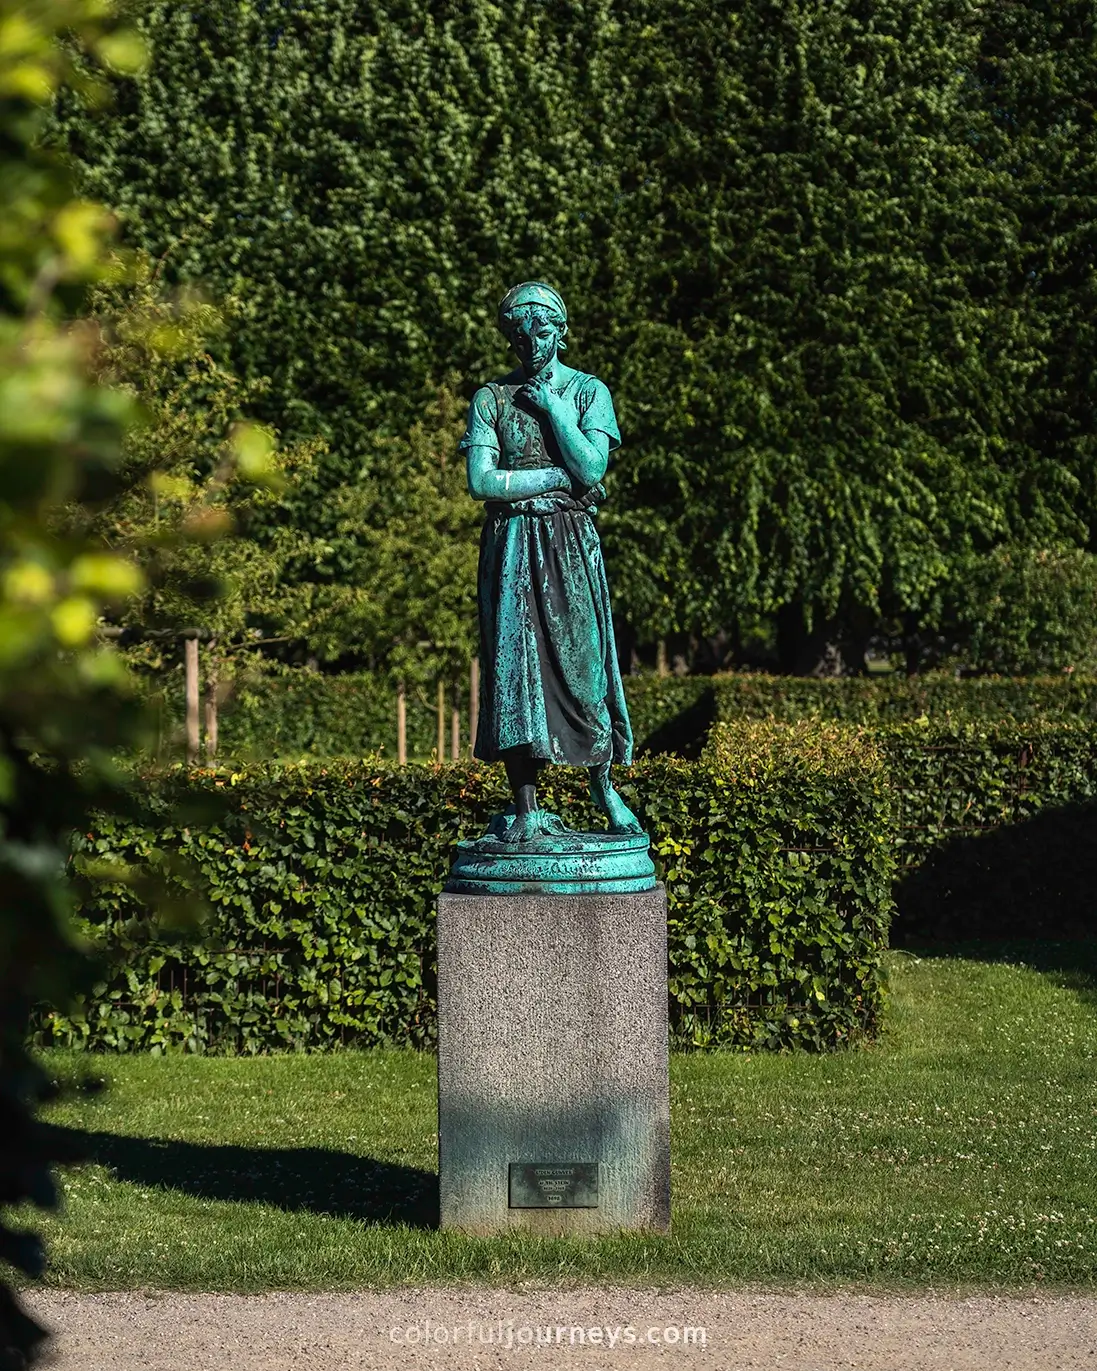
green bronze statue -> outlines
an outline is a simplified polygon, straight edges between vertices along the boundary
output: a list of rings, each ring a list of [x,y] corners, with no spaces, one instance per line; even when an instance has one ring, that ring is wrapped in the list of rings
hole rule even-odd
[[[542,282],[524,282],[508,292],[499,307],[498,324],[519,360],[516,370],[476,391],[461,447],[466,455],[469,494],[486,505],[479,564],[478,598],[481,651],[481,696],[475,756],[504,762],[514,802],[490,830],[502,845],[523,844],[568,833],[560,819],[537,806],[538,772],[548,763],[587,767],[592,797],[607,819],[610,834],[640,835],[641,825],[611,783],[611,764],[631,761],[633,741],[617,658],[606,575],[595,517],[606,492],[602,484],[610,452],[621,443],[611,396],[603,382],[560,361],[568,329],[566,308],[558,292]]]

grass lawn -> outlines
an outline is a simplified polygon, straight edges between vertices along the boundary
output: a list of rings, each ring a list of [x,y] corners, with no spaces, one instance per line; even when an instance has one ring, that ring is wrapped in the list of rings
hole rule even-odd
[[[105,1093],[56,1104],[49,1117],[87,1132],[96,1161],[64,1175],[65,1209],[47,1222],[53,1284],[81,1288],[322,1289],[468,1280],[508,1283],[522,1280],[887,1286],[1094,1286],[1097,1273],[1097,976],[1066,949],[1033,946],[1007,960],[890,956],[892,991],[888,1031],[877,1047],[829,1056],[680,1055],[672,1060],[673,1236],[595,1240],[466,1239],[430,1228],[436,1155],[433,1058],[397,1051],[245,1059],[49,1054],[48,1063],[63,1079],[94,1069],[110,1082]]]

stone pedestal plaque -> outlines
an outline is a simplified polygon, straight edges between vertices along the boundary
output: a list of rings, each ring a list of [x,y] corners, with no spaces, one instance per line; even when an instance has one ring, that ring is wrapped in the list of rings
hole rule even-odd
[[[438,1032],[440,1210],[442,1227],[486,1234],[518,1229],[547,1235],[610,1232],[628,1229],[666,1231],[670,1219],[668,1049],[665,893],[662,885],[642,892],[585,894],[442,894],[438,906]]]

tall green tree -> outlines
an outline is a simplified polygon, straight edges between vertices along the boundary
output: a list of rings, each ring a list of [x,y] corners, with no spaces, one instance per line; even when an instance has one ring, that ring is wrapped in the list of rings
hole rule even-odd
[[[979,146],[987,118],[970,78],[981,48],[983,6],[964,0],[927,0],[899,7],[845,0],[834,3],[753,3],[733,15],[704,18],[704,6],[658,1],[641,9],[649,40],[633,45],[622,86],[632,139],[613,240],[634,291],[635,334],[624,356],[622,420],[639,438],[629,511],[616,519],[618,557],[627,562],[630,605],[644,598],[660,628],[715,627],[728,612],[774,614],[782,665],[792,671],[819,666],[827,648],[856,663],[870,631],[888,618],[933,624],[960,559],[1009,536],[1016,468],[1030,469],[1031,454],[1010,441],[1027,380],[1041,365],[1041,335],[1027,311],[1016,215],[1004,196],[1009,171],[989,163]],[[1051,491],[1048,519],[1061,532],[1075,517]]]
[[[129,238],[155,254],[186,234],[173,267],[245,302],[227,350],[243,379],[271,378],[261,417],[292,434],[323,435],[330,445],[286,515],[331,551],[292,572],[324,597],[340,596],[363,564],[354,529],[340,516],[357,485],[387,486],[394,451],[383,438],[407,433],[451,373],[474,385],[506,365],[491,313],[506,284],[525,276],[552,279],[572,307],[572,361],[605,377],[616,395],[626,441],[611,475],[604,536],[619,605],[641,639],[770,620],[787,670],[857,664],[869,633],[888,629],[916,664],[928,654],[972,646],[972,567],[987,587],[1008,550],[1063,567],[1088,546],[1095,500],[1084,389],[1090,174],[1069,150],[1086,119],[1086,7],[1076,1],[1051,13],[975,0],[758,0],[736,8],[700,0],[522,0],[501,9],[483,0],[276,0],[184,6],[141,0],[135,12],[156,56],[146,76],[123,92],[109,121],[88,115],[75,97],[60,108],[56,134],[77,156],[88,189],[119,205]],[[391,513],[381,493],[370,505],[375,536]]]
[[[988,167],[1002,177],[1002,198],[1017,226],[1017,268],[1012,285],[1040,342],[1040,364],[1026,380],[1003,454],[1011,475],[1008,514],[1011,537],[972,562],[947,595],[943,626],[977,665],[1015,670],[1092,666],[1097,659],[1097,420],[1094,358],[1097,341],[1097,71],[1094,61],[1094,12],[1092,4],[1072,0],[1049,7],[1013,3],[987,6],[973,78],[987,116],[979,149]]]
[[[207,674],[223,694],[239,670],[252,667],[260,644],[302,642],[320,627],[307,587],[286,573],[291,564],[315,553],[314,538],[277,519],[280,499],[323,453],[323,440],[278,446],[276,434],[248,419],[264,387],[260,381],[244,382],[208,351],[211,342],[231,328],[238,306],[231,298],[214,305],[196,289],[165,287],[161,264],[138,254],[122,283],[96,289],[88,303],[89,319],[98,332],[93,375],[97,383],[133,397],[142,419],[124,435],[116,492],[93,507],[73,505],[61,514],[61,525],[134,558],[143,572],[143,590],[111,614],[111,631],[120,634],[132,665],[152,668],[159,679],[164,667],[181,660],[183,631],[195,630],[205,638]]]

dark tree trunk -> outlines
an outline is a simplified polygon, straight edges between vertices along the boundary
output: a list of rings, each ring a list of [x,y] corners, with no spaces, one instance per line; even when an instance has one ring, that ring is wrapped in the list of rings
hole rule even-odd
[[[917,616],[912,613],[908,612],[903,615],[903,643],[906,673],[908,677],[917,675],[921,667],[922,655],[922,643]]]
[[[802,676],[833,677],[865,674],[865,653],[870,631],[869,623],[852,622],[844,617],[825,619],[818,614],[814,615],[811,629],[806,626],[802,603],[793,603],[781,607],[777,615],[777,645],[779,669],[782,674]]]

